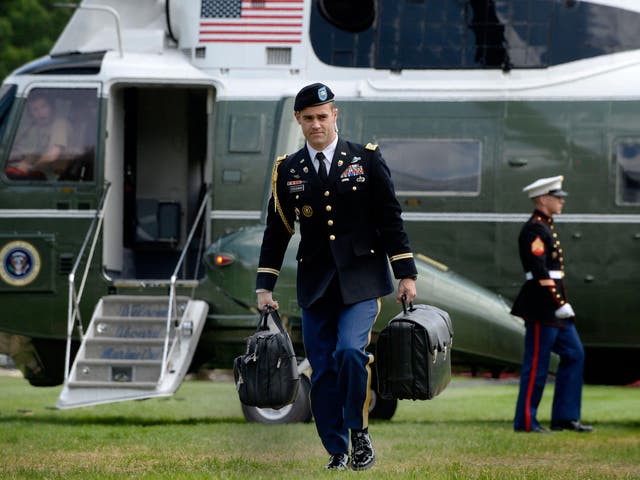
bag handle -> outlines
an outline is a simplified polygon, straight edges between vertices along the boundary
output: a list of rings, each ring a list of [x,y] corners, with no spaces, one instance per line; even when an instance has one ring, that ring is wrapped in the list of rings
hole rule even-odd
[[[261,314],[258,326],[258,330],[269,330],[268,321],[270,315],[273,319],[274,323],[277,327],[281,333],[286,333],[283,326],[279,315],[276,309],[275,309],[269,305],[265,305],[261,312]]]
[[[406,316],[408,310],[410,312],[415,310],[415,309],[412,302],[413,301],[409,302],[409,308],[407,309],[406,299],[406,295],[402,295],[401,299],[402,301],[403,312]]]

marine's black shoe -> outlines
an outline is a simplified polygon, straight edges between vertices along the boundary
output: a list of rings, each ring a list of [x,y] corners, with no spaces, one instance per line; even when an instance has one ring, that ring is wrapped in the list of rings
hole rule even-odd
[[[328,463],[325,467],[325,469],[330,470],[346,470],[349,462],[349,458],[347,454],[343,453],[340,453],[331,455]]]
[[[535,433],[546,434],[553,433],[541,426],[539,426],[534,428],[529,431],[525,430],[516,429],[515,432],[531,433]]]
[[[550,431],[541,426],[539,426],[531,430],[531,433],[535,433],[546,434],[552,433]]]
[[[375,456],[370,437],[367,431],[352,431],[351,434],[352,449],[351,468],[354,470],[367,470],[375,464]]]
[[[593,431],[593,427],[589,425],[584,425],[578,420],[567,420],[569,421],[556,422],[551,424],[551,429],[557,431],[564,430],[568,430],[577,432],[582,433],[589,433]]]

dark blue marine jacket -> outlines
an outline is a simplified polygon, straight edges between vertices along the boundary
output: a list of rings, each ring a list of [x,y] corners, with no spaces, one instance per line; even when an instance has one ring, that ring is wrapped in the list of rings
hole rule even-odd
[[[559,322],[555,315],[555,311],[567,302],[564,279],[564,260],[559,238],[554,226],[552,218],[539,211],[535,210],[527,222],[523,225],[519,237],[519,250],[521,262],[525,273],[525,282],[513,305],[512,314],[519,316],[528,321],[535,321],[553,324]]]

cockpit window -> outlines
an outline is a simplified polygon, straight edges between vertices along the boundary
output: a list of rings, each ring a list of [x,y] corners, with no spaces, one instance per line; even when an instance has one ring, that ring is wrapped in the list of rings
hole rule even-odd
[[[381,151],[390,168],[398,195],[429,196],[475,196],[480,194],[481,155],[481,141],[472,139],[380,139],[379,143]]]
[[[617,157],[617,192],[616,199],[618,204],[623,205],[636,205],[640,204],[640,139],[626,139],[619,142],[616,149]]]
[[[11,180],[22,182],[28,181],[49,182],[68,181],[93,181],[93,176],[97,138],[98,110],[98,99],[97,90],[92,88],[79,89],[36,88],[30,91],[23,107],[16,132],[4,168],[5,175]]]

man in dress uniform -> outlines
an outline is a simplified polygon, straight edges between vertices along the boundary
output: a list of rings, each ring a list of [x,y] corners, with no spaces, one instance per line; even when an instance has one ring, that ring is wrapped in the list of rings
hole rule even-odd
[[[410,302],[415,296],[416,267],[401,217],[401,208],[396,198],[389,170],[376,144],[360,145],[338,138],[336,124],[338,113],[331,88],[323,84],[317,83],[302,88],[295,98],[294,114],[306,139],[306,145],[294,154],[277,158],[272,177],[272,191],[258,268],[256,287],[258,306],[279,307],[272,295],[287,246],[298,220],[301,236],[297,257],[297,298],[302,310],[302,331],[306,354],[312,368],[311,406],[319,436],[330,457],[327,469],[344,469],[365,470],[374,464],[375,456],[368,430],[372,354],[364,351],[370,340],[371,330],[380,311],[381,297],[394,291],[388,264],[399,282],[397,292],[398,301],[404,294]],[[351,437],[351,458],[349,458],[349,430]]]
[[[514,425],[516,431],[547,433],[537,420],[536,415],[546,381],[551,352],[555,352],[561,357],[556,377],[551,422],[551,430],[570,430],[580,432],[591,432],[593,427],[580,423],[581,397],[583,377],[584,351],[575,326],[575,316],[572,306],[568,303],[564,282],[564,265],[563,252],[553,221],[553,216],[561,213],[567,193],[562,190],[562,176],[538,179],[523,189],[533,201],[535,209],[529,220],[523,225],[519,237],[519,252],[526,280],[512,308],[512,314],[522,317],[526,325],[525,348]]]

